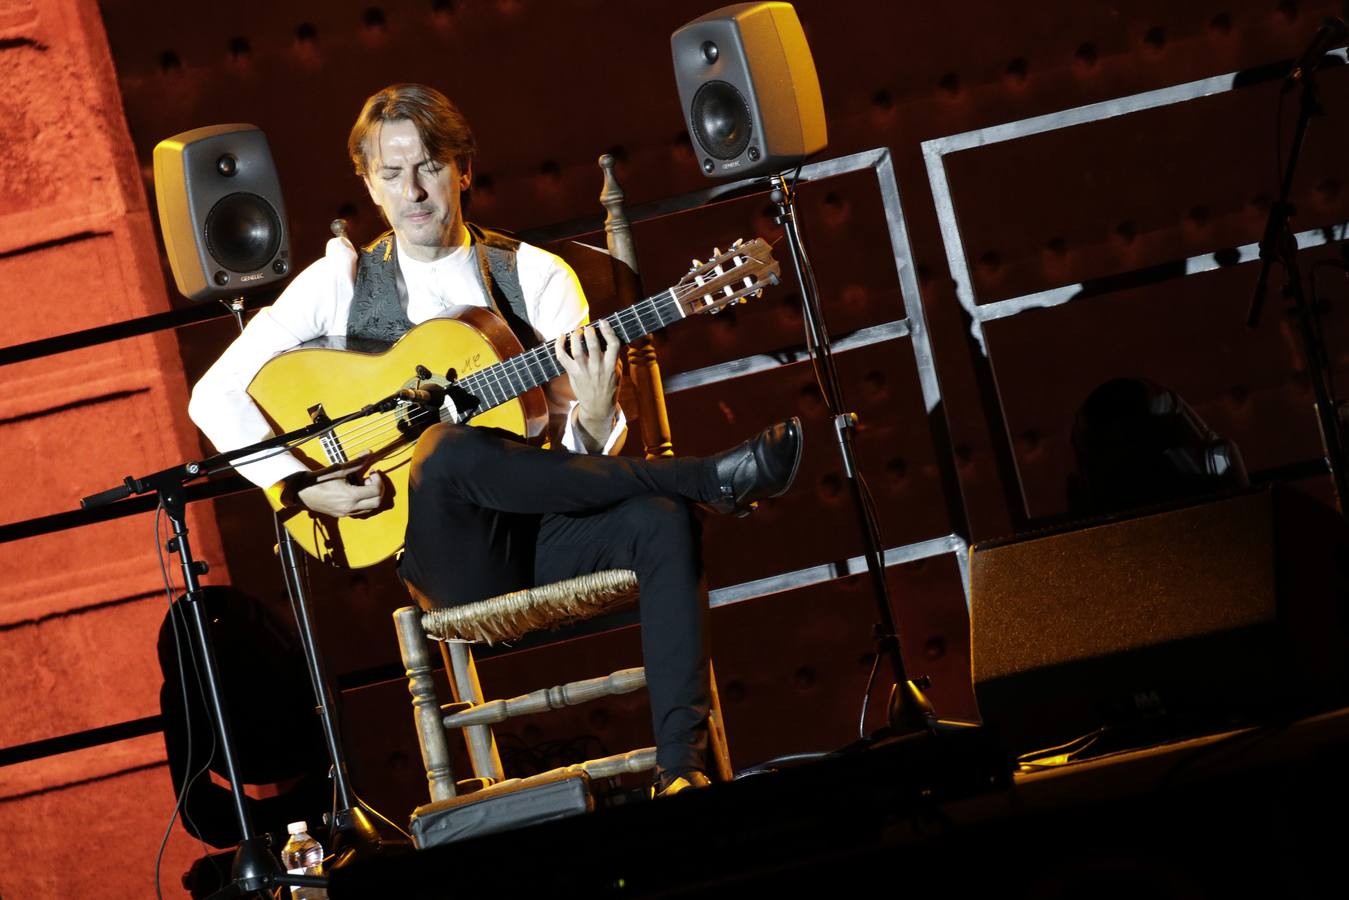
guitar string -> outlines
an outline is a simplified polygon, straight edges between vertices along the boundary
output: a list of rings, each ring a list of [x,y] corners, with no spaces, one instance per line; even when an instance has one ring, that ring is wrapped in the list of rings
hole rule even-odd
[[[539,378],[535,370],[542,369],[545,376],[539,383],[561,375],[563,370],[549,351],[539,355],[531,351],[505,359],[492,366],[466,376],[464,382],[481,382],[487,400],[495,407],[536,385],[523,386],[518,383],[522,374],[532,381]],[[379,445],[389,436],[389,418],[404,420],[418,426],[430,415],[439,417],[437,411],[422,408],[409,413],[405,411],[385,413],[366,420],[365,424],[338,436],[348,456]],[[637,307],[646,306],[656,314],[656,319],[666,325],[658,300],[669,300],[668,291],[614,314],[610,317],[626,343],[641,335],[630,335],[629,326],[636,325],[639,332],[645,327]],[[504,372],[504,377],[492,371],[499,368]],[[493,394],[510,394],[500,397]],[[551,341],[547,347],[551,352]]]
[[[532,350],[498,362],[469,376],[465,380],[475,379],[485,391],[489,409],[509,401],[529,389],[561,375],[564,371],[550,352],[536,353]],[[626,343],[671,324],[676,318],[666,320],[665,314],[691,294],[706,295],[729,288],[733,281],[722,288],[710,289],[696,282],[678,285],[636,303],[607,317]],[[389,415],[397,417],[397,413],[383,415],[373,422],[348,432],[338,439],[359,440],[373,430],[379,430],[381,441]],[[536,383],[523,386],[517,382],[522,370]],[[655,327],[647,327],[643,317],[645,313],[654,314]],[[371,446],[369,440],[351,446],[358,452]],[[538,365],[548,377],[540,379],[530,367]],[[627,324],[636,324],[640,334],[628,335]],[[424,417],[414,413],[407,416],[407,420]],[[680,318],[686,317],[689,312],[681,312]],[[720,272],[717,277],[725,276],[728,272]],[[740,268],[745,263],[738,263],[734,268]],[[751,259],[746,253],[742,258]]]
[[[458,383],[478,382],[490,405],[475,411],[476,415],[506,403],[528,390],[561,375],[564,371],[551,351],[552,341],[468,375]],[[692,295],[719,293],[724,289],[710,290],[697,282],[673,287],[605,317],[625,343],[660,329],[690,314],[682,311],[681,301]],[[388,444],[402,433],[398,429],[399,420],[418,427],[429,417],[441,420],[440,409],[419,408],[411,411],[403,410],[377,414],[367,419],[364,424],[343,434],[331,432],[346,459]],[[523,388],[510,380],[525,374],[536,379],[536,367],[549,377]],[[642,312],[652,312],[657,326],[648,329]],[[640,333],[629,338],[627,325],[637,325]],[[682,314],[666,321],[665,314],[679,308]],[[316,440],[322,440],[320,435],[292,446],[297,448]],[[550,372],[545,366],[545,361],[558,371]]]
[[[464,382],[478,382],[489,409],[507,402],[527,390],[563,374],[563,369],[552,354],[550,343],[517,355],[465,377]],[[384,442],[388,436],[389,419],[402,420],[419,425],[429,415],[438,415],[438,411],[421,409],[410,412],[389,412],[366,420],[365,424],[337,436],[347,456],[375,447]],[[608,317],[626,344],[640,335],[629,335],[629,325],[636,325],[640,332],[645,326],[636,308],[643,305],[656,314],[656,320],[663,325],[672,323],[676,318],[665,321],[665,313],[670,312],[668,293],[647,299]],[[661,309],[660,300],[665,300],[665,311]],[[538,369],[547,377],[539,378]],[[521,384],[532,380],[534,384]]]
[[[476,414],[501,405],[529,390],[563,374],[564,370],[552,354],[550,343],[519,354],[465,377],[461,383],[478,381],[488,405],[478,410]],[[357,428],[337,436],[343,455],[349,458],[366,450],[386,445],[393,436],[400,418],[413,426],[421,426],[429,417],[440,418],[440,411],[423,408],[379,414]],[[673,318],[666,322],[653,297],[607,318],[626,343],[649,332],[635,308],[644,304],[655,314],[660,328],[677,320]],[[630,337],[627,325],[635,325],[641,333]],[[534,383],[525,385],[520,383],[522,374],[527,374]],[[548,377],[539,379],[536,372],[539,368]]]
[[[550,342],[466,376],[463,382],[479,382],[473,387],[482,387],[489,405],[476,411],[476,415],[506,403],[528,390],[563,374],[563,369],[550,351]],[[675,308],[682,309],[680,301],[692,294],[713,294],[703,285],[693,283],[674,287],[605,317],[625,343],[660,329],[690,314],[686,312],[666,321],[665,314]],[[441,418],[439,409],[431,410],[423,407],[412,411],[403,410],[377,415],[365,424],[342,435],[333,434],[346,459],[365,451],[388,444],[398,431],[397,425],[400,420],[419,427],[427,417]],[[525,386],[513,381],[524,372],[536,383]],[[653,313],[657,324],[649,329],[643,319],[643,312]],[[635,324],[640,332],[637,336],[628,336],[628,324]],[[546,378],[539,379],[533,367],[541,368]]]
[[[562,374],[564,370],[549,350],[551,345],[542,345],[507,359],[465,377],[464,382],[477,381],[490,405],[476,411],[475,415],[510,401],[526,391]],[[606,317],[625,343],[664,327],[690,314],[683,311],[679,317],[665,320],[665,314],[691,294],[711,294],[705,286],[693,283],[674,287]],[[352,455],[387,444],[397,430],[399,420],[418,427],[428,417],[441,418],[439,410],[420,409],[379,414],[365,424],[342,435],[333,434],[344,457],[350,459]],[[649,329],[643,319],[643,312],[653,313],[657,324]],[[535,383],[522,386],[517,380],[523,371]],[[629,337],[627,327],[634,323],[641,333]],[[547,378],[539,379],[534,367],[542,369]]]

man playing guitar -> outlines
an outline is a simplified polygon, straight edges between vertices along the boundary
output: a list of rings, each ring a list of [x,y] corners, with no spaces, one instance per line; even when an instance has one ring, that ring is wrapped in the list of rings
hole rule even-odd
[[[222,451],[266,438],[273,429],[246,390],[258,371],[274,355],[324,336],[390,341],[455,305],[486,307],[498,313],[527,347],[549,340],[564,373],[545,387],[553,451],[536,448],[495,429],[441,423],[421,435],[412,456],[405,542],[398,573],[423,603],[438,607],[457,605],[601,569],[631,568],[639,575],[643,650],[657,749],[660,793],[705,784],[708,699],[705,600],[694,502],[721,512],[744,513],[756,500],[784,493],[795,476],[801,453],[800,423],[790,419],[715,457],[638,460],[619,456],[627,425],[617,402],[619,339],[607,322],[589,325],[585,298],[571,269],[551,253],[464,222],[461,200],[471,181],[475,141],[463,115],[443,94],[424,86],[399,83],[370,96],[352,129],[348,148],[356,171],[392,230],[361,251],[342,238],[330,240],[325,255],[299,274],[270,308],[261,310],[194,388],[189,414]],[[363,457],[316,472],[294,455],[280,454],[241,465],[241,473],[287,503],[331,518],[376,513],[384,501],[385,482]]]

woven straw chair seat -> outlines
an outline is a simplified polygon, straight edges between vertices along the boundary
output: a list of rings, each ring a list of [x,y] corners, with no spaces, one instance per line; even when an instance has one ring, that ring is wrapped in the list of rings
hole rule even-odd
[[[476,642],[490,644],[517,639],[532,632],[584,620],[632,601],[637,597],[638,580],[634,572],[625,568],[593,573],[464,605],[426,611],[422,617],[422,625],[428,636],[441,640]]]

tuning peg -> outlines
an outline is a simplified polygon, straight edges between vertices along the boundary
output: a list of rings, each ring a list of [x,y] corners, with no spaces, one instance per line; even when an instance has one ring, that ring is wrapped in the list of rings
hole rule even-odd
[[[722,251],[718,247],[714,247],[712,251],[712,255],[714,258],[722,255]]]
[[[732,249],[739,248],[744,242],[743,238],[738,238],[731,245]]]
[[[702,266],[702,262],[694,258],[691,262],[692,268],[696,269]]]

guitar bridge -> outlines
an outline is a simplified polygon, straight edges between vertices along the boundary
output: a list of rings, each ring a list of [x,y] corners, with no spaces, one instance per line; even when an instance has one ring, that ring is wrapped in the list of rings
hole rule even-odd
[[[329,464],[335,464],[348,461],[346,454],[339,437],[335,433],[330,431],[321,435],[318,440]],[[310,407],[307,411],[313,424],[328,425],[331,421],[321,403]]]

